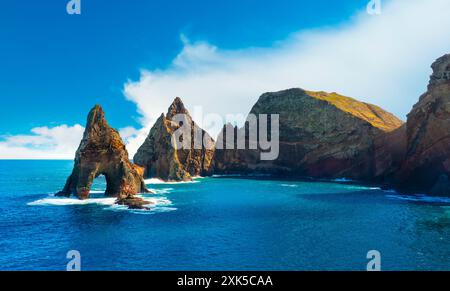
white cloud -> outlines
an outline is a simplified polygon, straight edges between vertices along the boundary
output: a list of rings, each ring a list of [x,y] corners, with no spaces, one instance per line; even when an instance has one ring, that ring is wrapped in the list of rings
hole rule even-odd
[[[223,50],[205,42],[190,43],[183,35],[184,48],[166,70],[143,70],[139,81],[129,81],[124,88],[125,97],[137,104],[138,110],[142,117],[141,124],[147,128],[165,111],[175,96],[182,97],[187,107],[202,106],[205,113],[218,113],[222,115],[229,113],[247,113],[262,93],[294,87],[300,87],[312,90],[334,91],[379,105],[403,118],[426,89],[431,63],[438,57],[450,51],[450,39],[448,35],[450,24],[450,4],[448,0],[395,0],[383,3],[382,15],[372,16],[363,11],[346,24],[338,27],[298,32],[288,39],[268,48],[255,48],[232,51]]]
[[[73,159],[83,136],[84,127],[78,124],[73,126],[63,125],[52,127],[37,127],[32,129],[30,134],[22,135],[14,135],[0,136],[0,159]],[[145,139],[150,128],[145,128],[138,130],[133,127],[126,127],[119,130],[121,137],[126,144],[131,158]]]
[[[3,136],[0,140],[0,158],[5,159],[73,159],[75,155],[75,152],[79,145],[83,135],[84,129],[81,125],[77,124],[73,126],[62,125],[54,127],[39,127],[31,129],[31,134],[25,135],[19,135]]]
[[[134,155],[145,140],[151,128],[147,127],[143,128],[139,129],[139,130],[133,127],[127,127],[119,130],[119,133],[126,145],[127,151],[128,149],[130,159],[132,159]]]

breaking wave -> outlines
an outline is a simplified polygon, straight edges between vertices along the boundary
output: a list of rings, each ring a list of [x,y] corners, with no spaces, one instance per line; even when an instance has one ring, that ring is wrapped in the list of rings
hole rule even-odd
[[[116,198],[103,197],[104,191],[91,191],[91,198],[85,200],[81,200],[76,198],[56,197],[53,195],[49,195],[48,197],[27,203],[28,206],[71,206],[90,205],[107,206],[102,209],[110,211],[125,211],[138,214],[149,214],[173,211],[178,210],[173,205],[172,201],[162,194],[168,194],[173,188],[166,188],[162,189],[151,189],[157,194],[148,194],[136,195],[151,204],[146,205],[147,209],[130,209],[126,206],[115,204]]]
[[[171,193],[174,189],[175,188],[163,188],[157,189],[154,188],[148,189],[156,194],[161,194],[159,195],[167,194]]]
[[[91,204],[104,205],[112,205],[116,202],[116,198],[94,198],[83,200],[82,200],[75,198],[62,198],[51,196],[48,198],[46,198],[38,200],[33,202],[27,203],[27,205],[32,206],[58,206],[81,205],[87,205]]]
[[[149,185],[154,184],[167,184],[165,185],[182,184],[199,183],[198,178],[193,178],[193,180],[191,181],[183,181],[177,182],[173,181],[169,182],[161,180],[162,179],[154,178],[149,178],[151,179],[146,179],[144,180],[145,184]]]
[[[411,195],[394,194],[393,194],[386,195],[387,198],[408,201],[418,202],[435,203],[443,203],[450,204],[450,197],[442,197],[428,196],[423,194]]]

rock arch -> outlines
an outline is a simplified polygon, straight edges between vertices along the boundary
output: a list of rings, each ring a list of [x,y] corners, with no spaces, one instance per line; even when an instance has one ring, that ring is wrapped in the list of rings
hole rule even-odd
[[[86,127],[83,138],[76,153],[74,167],[72,173],[68,178],[63,190],[56,195],[68,197],[72,195],[82,199],[88,199],[93,180],[101,175],[105,175],[107,186],[105,195],[112,197],[116,197],[120,200],[132,198],[136,193],[148,192],[143,179],[143,175],[144,169],[130,162],[128,156],[125,146],[118,132],[109,126],[105,118],[103,109],[97,104],[90,112],[87,121]]]

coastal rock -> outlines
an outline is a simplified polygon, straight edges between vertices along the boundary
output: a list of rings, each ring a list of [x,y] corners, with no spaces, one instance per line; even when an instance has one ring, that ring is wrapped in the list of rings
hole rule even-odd
[[[87,199],[94,179],[101,175],[105,176],[107,184],[105,195],[122,199],[128,199],[132,197],[136,194],[148,191],[143,180],[143,175],[144,169],[130,162],[126,148],[118,132],[109,126],[105,118],[103,109],[97,104],[90,112],[88,116],[86,128],[81,142],[76,154],[74,167],[72,173],[67,180],[64,189],[56,195],[59,196],[69,196],[73,195],[81,199]]]
[[[148,210],[150,209],[146,206],[151,204],[150,202],[146,201],[141,198],[130,196],[132,197],[121,198],[116,201],[116,204],[120,205],[124,205],[126,206],[130,209],[141,210]]]
[[[407,141],[406,134],[406,124],[403,124],[402,126],[390,132],[379,135],[377,135],[374,141],[374,162],[375,168],[373,182],[389,188],[391,188],[395,175],[397,174],[405,158],[406,154]]]
[[[273,93],[267,93],[262,95],[249,113],[256,115],[263,114],[279,114],[279,157],[272,161],[264,161],[260,159],[261,149],[251,150],[247,149],[243,150],[216,149],[214,164],[215,173],[224,174],[234,174],[238,173],[251,174],[259,173],[320,178],[345,178],[359,180],[372,180],[377,174],[384,173],[387,168],[392,168],[398,157],[393,157],[382,163],[377,163],[375,159],[378,140],[378,150],[383,150],[390,153],[391,149],[381,146],[383,136],[398,130],[404,123],[393,115],[374,105],[361,102],[335,93],[314,92],[296,88]],[[219,136],[219,140],[223,140],[227,130],[242,131],[229,125],[227,125]],[[246,133],[246,143],[248,146],[248,122],[245,127]],[[398,137],[396,132],[392,137]]]
[[[405,192],[424,193],[435,195],[450,195],[450,185],[449,181],[450,169],[450,53],[440,58],[432,65],[433,73],[430,78],[427,92],[420,97],[419,101],[408,115],[406,127],[407,137],[407,148],[406,157],[400,172],[398,179],[398,189]]]
[[[211,172],[211,165],[214,153],[214,141],[207,132],[202,129],[195,123],[179,97],[177,97],[170,106],[166,115],[162,114],[151,129],[149,134],[142,146],[139,148],[133,160],[137,164],[145,168],[145,178],[158,178],[167,181],[190,181],[192,177],[209,175]],[[190,137],[190,142],[185,141],[190,146],[186,147],[182,147],[175,145],[174,141],[175,137],[174,134],[183,125],[190,124],[190,131],[185,134],[189,136],[182,136],[180,140]],[[175,117],[181,120],[174,120]],[[195,140],[200,142],[195,144]]]

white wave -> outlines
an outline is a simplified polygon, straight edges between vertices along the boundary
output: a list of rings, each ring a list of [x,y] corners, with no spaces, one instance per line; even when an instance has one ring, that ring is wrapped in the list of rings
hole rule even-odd
[[[154,207],[161,206],[168,206],[172,205],[172,201],[167,198],[167,197],[162,196],[154,197],[156,196],[141,195],[137,195],[137,197],[141,198],[146,201],[152,203],[148,205],[150,206],[148,207],[156,206]]]
[[[172,192],[175,189],[173,188],[165,188],[157,189],[151,188],[153,189],[148,189],[151,191],[156,194],[160,194],[160,195],[164,194],[168,194]]]
[[[81,205],[96,204],[101,205],[112,205],[116,202],[116,198],[92,198],[84,200],[82,200],[75,198],[68,198],[52,197],[50,198],[46,198],[38,200],[33,202],[27,203],[27,205],[32,206],[58,206]]]
[[[98,196],[103,195],[105,194],[105,190],[90,190],[90,196]],[[48,196],[56,197],[55,191],[51,192],[47,192]]]
[[[105,190],[92,190],[91,189],[90,194],[104,194],[105,192]]]
[[[52,197],[41,199],[33,202],[27,203],[28,206],[64,206],[87,205],[93,204],[103,206],[109,206],[103,209],[105,210],[120,211],[126,211],[134,213],[159,212],[167,212],[177,210],[177,208],[172,207],[173,205],[172,201],[163,196],[155,196],[151,194],[145,194],[141,195],[136,196],[150,203],[145,207],[148,209],[129,209],[127,206],[115,204],[116,198],[91,198],[84,200],[74,198]]]
[[[398,194],[396,195],[386,195],[387,198],[391,199],[395,199],[407,201],[421,202],[434,203],[450,203],[450,197],[440,197],[430,196],[422,194],[412,195],[404,195]]]
[[[298,185],[292,184],[281,184],[282,187],[290,187],[294,188],[298,187]]]
[[[345,189],[358,190],[381,190],[381,188],[380,187],[376,187],[362,186],[353,185],[351,186],[345,186]]]
[[[194,178],[194,180],[190,181],[178,181],[180,182],[173,181],[164,181],[160,179],[156,178],[149,178],[151,179],[146,179],[144,180],[145,184],[165,184],[169,185],[178,184],[186,184],[197,183],[201,182],[196,180],[199,178]]]

